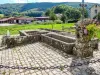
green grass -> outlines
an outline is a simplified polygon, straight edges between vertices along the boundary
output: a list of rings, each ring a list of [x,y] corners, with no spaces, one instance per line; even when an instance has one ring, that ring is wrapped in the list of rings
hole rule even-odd
[[[96,37],[99,38],[100,41],[100,29],[97,29],[96,32]]]
[[[14,34],[18,34],[19,32],[19,30],[32,30],[40,28],[45,28],[52,29],[52,24],[44,25],[42,25],[38,24],[40,25],[36,24],[37,25],[33,24],[29,24],[25,25],[20,25],[6,26],[0,27],[0,35],[3,35],[7,33],[7,30],[9,30],[11,35]],[[63,26],[67,28],[73,26],[75,24],[73,23],[69,23],[67,24],[53,24],[54,26],[53,30],[54,29],[61,30],[62,29],[62,25],[65,25]]]

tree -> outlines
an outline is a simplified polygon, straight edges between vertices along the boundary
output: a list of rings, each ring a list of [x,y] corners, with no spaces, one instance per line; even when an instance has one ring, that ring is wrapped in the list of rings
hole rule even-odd
[[[57,17],[55,13],[53,12],[51,12],[50,15],[50,19],[54,21],[55,20],[57,20]]]
[[[64,24],[67,20],[68,19],[65,13],[63,13],[61,17],[61,22],[62,20]]]
[[[74,8],[72,9],[71,9],[67,11],[65,11],[65,13],[69,20],[76,20],[80,19],[81,15],[80,11]]]
[[[20,17],[25,15],[23,13],[13,12],[12,12],[11,16],[16,17]]]
[[[71,7],[72,6],[68,6],[63,4],[64,5],[59,5],[51,9],[53,10],[55,14],[59,14],[57,13],[61,14],[65,13],[65,14],[69,20],[76,20],[80,19],[81,15],[81,13],[79,9]],[[63,16],[64,18],[64,15]],[[64,20],[63,21],[64,23]]]
[[[3,18],[4,16],[4,14],[0,14],[0,18]]]
[[[53,12],[51,12],[50,15],[50,20],[53,20],[54,23],[54,20],[58,19],[57,18],[56,14]],[[52,30],[54,26],[52,23]]]
[[[98,13],[97,18],[100,22],[100,13]]]
[[[69,6],[68,6],[64,4],[63,4],[56,6],[54,9],[54,13],[62,13],[70,9],[71,8],[73,7]]]
[[[47,11],[45,13],[46,16],[50,16],[51,10],[52,9],[47,9]]]
[[[96,19],[100,21],[100,11],[98,14],[93,17],[93,19]]]

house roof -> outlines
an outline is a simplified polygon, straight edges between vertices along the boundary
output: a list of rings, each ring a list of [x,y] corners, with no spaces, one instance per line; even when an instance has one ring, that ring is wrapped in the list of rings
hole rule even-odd
[[[100,5],[98,4],[94,4],[90,9],[94,6],[97,5],[100,7]]]
[[[14,18],[15,17],[9,17],[11,18],[6,18],[0,19],[0,21],[7,21]]]
[[[9,17],[11,18],[6,18],[0,19],[0,21],[4,21],[13,20],[28,20],[41,19],[49,19],[49,17],[36,17],[32,18],[28,17],[30,18],[24,17]]]
[[[30,18],[24,17],[18,17],[20,18],[16,18],[14,19],[21,20],[34,20],[34,18]]]

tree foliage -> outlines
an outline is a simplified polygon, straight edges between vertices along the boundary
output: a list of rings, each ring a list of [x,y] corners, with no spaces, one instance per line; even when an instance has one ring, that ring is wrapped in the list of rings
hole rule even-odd
[[[61,13],[66,10],[68,9],[68,8],[64,6],[65,5],[66,5],[71,6],[76,8],[80,8],[79,7],[80,2],[68,2],[58,3],[54,3],[44,2],[46,3],[43,2],[41,3],[24,3],[18,4],[20,3],[10,4],[1,4],[0,7],[0,14],[3,14],[7,16],[12,15],[12,13],[16,12],[20,13],[33,9],[39,9],[37,10],[33,10],[36,11],[44,11],[45,12],[48,8],[52,8],[52,7],[56,9],[55,10],[54,12],[57,13]],[[91,3],[87,3],[87,7],[89,8],[93,5],[95,4]],[[63,5],[60,5],[62,4],[65,4]],[[59,5],[61,6],[58,6]],[[56,7],[57,8],[55,8],[55,7]]]
[[[54,21],[55,20],[57,20],[57,17],[55,13],[53,12],[51,12],[50,15],[50,19]]]
[[[34,17],[38,17],[42,16],[44,12],[43,11],[39,11],[29,10],[21,13],[25,15],[25,16]]]
[[[93,17],[93,19],[96,19],[100,21],[100,11],[98,14]]]
[[[0,14],[0,18],[4,18],[4,14]]]
[[[68,18],[64,12],[61,17],[61,22],[62,20],[64,24],[66,22]]]
[[[78,8],[74,8],[70,6],[64,5],[59,5],[57,6],[47,10],[45,14],[47,15],[45,16],[50,16],[48,15],[52,12],[51,11],[55,13],[55,14],[59,14],[58,13],[62,14],[62,16],[61,20],[65,23],[66,18],[67,19],[72,20],[76,20],[80,19],[81,15],[81,13],[79,9]],[[63,15],[63,13],[64,13],[64,14]]]
[[[47,9],[45,13],[46,16],[50,16],[51,12],[51,9]]]
[[[86,8],[84,10],[84,17],[87,18],[88,18],[88,12]],[[81,7],[80,9],[79,7],[79,11],[82,13],[83,12]],[[81,13],[81,15],[82,15],[82,14]]]

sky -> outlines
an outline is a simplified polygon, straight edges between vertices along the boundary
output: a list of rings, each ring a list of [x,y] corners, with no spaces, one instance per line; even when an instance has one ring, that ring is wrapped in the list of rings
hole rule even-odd
[[[9,3],[25,3],[38,2],[81,2],[83,0],[0,0],[0,4]],[[98,3],[100,3],[100,0],[85,0],[85,2]]]

